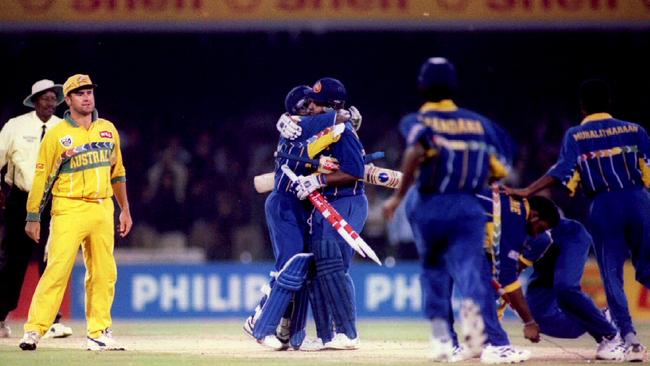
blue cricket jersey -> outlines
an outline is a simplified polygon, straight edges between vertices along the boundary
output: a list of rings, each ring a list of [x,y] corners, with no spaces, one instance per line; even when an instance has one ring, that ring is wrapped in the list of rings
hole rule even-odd
[[[334,198],[361,195],[365,194],[365,183],[363,182],[364,172],[364,162],[365,150],[356,132],[350,123],[346,122],[344,131],[339,141],[325,149],[322,154],[330,155],[337,159],[340,165],[341,171],[358,178],[355,182],[344,185],[332,186],[325,186],[321,191],[326,198]]]
[[[492,122],[485,117],[466,109],[459,108],[450,100],[444,100],[438,103],[426,102],[418,112],[405,116],[400,123],[400,132],[406,136],[407,144],[412,145],[419,143],[427,149],[427,156],[434,159],[428,159],[421,163],[416,185],[421,193],[477,193],[484,189],[489,178],[499,179],[507,175],[507,163],[499,152],[506,147],[499,141],[500,137]]]
[[[547,174],[559,180],[574,194],[579,183],[587,196],[592,196],[600,192],[617,191],[633,188],[650,187],[650,144],[647,132],[637,124],[616,119],[607,113],[595,113],[586,117],[580,125],[571,128],[565,133],[559,159]]]
[[[308,147],[307,140],[327,128],[333,126],[336,122],[336,111],[326,113],[312,116],[302,116],[300,124],[302,128],[302,134],[294,140],[289,140],[284,138],[280,138],[276,151],[295,156],[308,158]],[[286,164],[298,175],[308,175],[312,173],[314,167],[308,167],[306,163],[300,162],[286,158],[276,156],[275,161],[275,165],[274,190],[281,192],[290,192],[291,182],[281,170],[281,166]]]
[[[492,229],[487,229],[488,237],[485,242],[492,245],[486,245],[487,255],[492,258],[494,268],[493,273],[506,292],[511,292],[521,287],[518,277],[518,264],[521,259],[525,264],[527,259],[523,256],[524,248],[530,247],[532,242],[535,247],[543,247],[551,244],[551,236],[547,233],[543,233],[534,238],[530,237],[527,232],[527,220],[530,210],[527,200],[515,198],[500,192],[497,196],[477,195],[488,214],[488,228],[492,225]]]
[[[557,257],[560,253],[560,249],[563,245],[568,246],[575,246],[579,243],[589,243],[588,248],[592,245],[593,241],[591,236],[585,227],[580,222],[570,219],[562,218],[557,226],[549,230],[548,236],[551,237],[551,241],[545,240],[528,240],[524,246],[521,260],[529,266],[534,266],[534,270],[529,280],[544,287],[553,288],[556,267],[555,264]],[[575,267],[580,268],[585,264],[577,261],[584,261],[584,258],[575,258]]]

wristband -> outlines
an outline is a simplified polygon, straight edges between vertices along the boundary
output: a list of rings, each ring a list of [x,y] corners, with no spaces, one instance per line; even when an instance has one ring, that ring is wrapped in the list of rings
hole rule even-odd
[[[527,326],[537,324],[535,320],[534,319],[528,322],[524,323],[524,326]]]
[[[319,184],[323,187],[327,185],[327,175],[325,174],[318,174],[317,177]]]

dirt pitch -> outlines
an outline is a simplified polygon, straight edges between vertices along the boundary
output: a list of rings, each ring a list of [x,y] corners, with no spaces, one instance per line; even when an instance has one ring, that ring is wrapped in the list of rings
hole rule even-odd
[[[130,360],[129,365],[149,365],[144,360],[153,355],[169,360],[174,364],[184,364],[183,359],[192,365],[206,364],[269,365],[326,365],[330,364],[353,365],[424,365],[432,363],[428,358],[428,327],[426,322],[404,321],[362,321],[360,327],[362,342],[360,349],[353,351],[334,351],[304,352],[298,351],[276,352],[263,348],[241,332],[240,321],[211,320],[178,322],[117,321],[114,327],[116,338],[127,348],[128,352],[119,352]],[[510,322],[507,326],[513,344],[531,349],[534,358],[525,364],[555,365],[564,364],[585,364],[594,357],[595,343],[588,336],[575,340],[560,340],[546,337],[540,344],[533,345],[522,338],[520,324]],[[77,351],[64,353],[80,353],[81,358],[93,353],[82,351],[85,344],[83,333],[83,323],[75,322],[73,326],[75,334],[67,339],[45,339],[40,342],[38,350],[27,357],[39,360],[38,356],[63,350]],[[2,359],[11,360],[28,352],[20,351],[17,346],[20,334],[20,324],[13,323],[14,337],[0,340],[0,365],[4,365]],[[477,364],[479,360],[472,360],[463,364]],[[117,357],[118,352],[109,352]],[[75,364],[66,362],[66,366]],[[642,337],[647,344],[647,337]],[[650,327],[644,326],[644,331]]]

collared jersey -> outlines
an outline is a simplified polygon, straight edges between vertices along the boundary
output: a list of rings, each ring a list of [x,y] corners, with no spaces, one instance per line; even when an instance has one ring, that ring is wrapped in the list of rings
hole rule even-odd
[[[533,241],[536,247],[550,246],[551,238],[548,233],[543,233],[534,238],[530,237],[527,232],[527,220],[530,210],[527,200],[515,198],[502,193],[493,196],[477,195],[488,214],[488,221],[493,224],[492,237],[487,239],[486,252],[493,262],[493,273],[506,292],[511,292],[521,287],[518,277],[519,260],[524,261],[522,254],[525,248]]]
[[[491,121],[477,113],[457,107],[451,100],[444,100],[438,103],[426,102],[418,112],[405,116],[400,123],[400,132],[405,135],[408,145],[421,144],[427,149],[427,158],[420,166],[420,173],[416,183],[419,191],[429,193],[478,193],[486,187],[489,178],[501,179],[508,174],[507,164],[499,150],[505,150]]]
[[[311,116],[305,116],[301,117],[300,125],[302,128],[302,134],[294,140],[289,140],[281,137],[276,149],[274,185],[274,190],[281,192],[290,192],[291,182],[281,170],[281,166],[286,164],[293,170],[296,175],[307,175],[312,173],[315,167],[310,164],[308,164],[284,157],[280,156],[279,153],[283,153],[294,156],[305,158],[311,158],[310,155],[309,143],[317,141],[320,132],[332,126],[336,123],[336,112],[332,111],[327,113]]]
[[[7,164],[7,172],[5,176],[5,181],[8,185],[15,186],[26,192],[30,191],[33,183],[36,163],[41,142],[42,127],[45,126],[47,132],[62,121],[59,117],[53,115],[47,122],[43,123],[38,117],[35,111],[33,111],[11,119],[5,124],[0,132],[0,170]]]
[[[89,200],[98,200],[112,197],[113,193],[112,187],[113,183],[126,181],[120,148],[119,135],[115,127],[110,121],[95,117],[88,130],[78,125],[70,116],[69,111],[64,115],[64,121],[48,132],[42,142],[36,166],[36,173],[33,187],[30,192],[27,204],[27,221],[38,221],[42,210],[50,194],[55,197],[62,197]]]
[[[650,142],[647,132],[637,124],[616,119],[607,113],[595,113],[586,117],[580,125],[571,128],[565,133],[559,159],[556,164],[551,168],[547,174],[559,180],[574,194],[579,183],[587,196],[592,196],[600,192],[615,191],[638,187],[650,187]]]

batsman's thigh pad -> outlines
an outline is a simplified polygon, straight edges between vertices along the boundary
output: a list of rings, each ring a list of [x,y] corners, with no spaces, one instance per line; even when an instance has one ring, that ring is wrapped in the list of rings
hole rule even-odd
[[[277,192],[273,192],[266,200],[265,209],[267,224],[276,262],[276,270],[280,270],[294,255],[305,251],[309,234],[309,226],[307,222],[309,216],[307,211],[300,201],[295,196]]]

